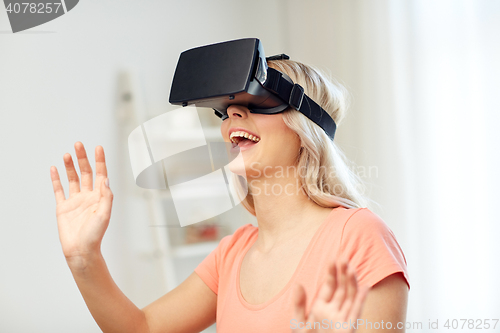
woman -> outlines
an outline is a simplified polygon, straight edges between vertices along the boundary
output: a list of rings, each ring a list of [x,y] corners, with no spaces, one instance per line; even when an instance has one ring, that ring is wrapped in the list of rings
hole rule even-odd
[[[70,191],[69,199],[65,198],[56,168],[51,167],[51,176],[56,197],[58,228],[63,251],[76,282],[95,320],[104,332],[198,332],[216,322],[218,332],[378,332],[386,328],[393,332],[404,332],[404,327],[397,323],[405,321],[409,284],[405,258],[392,232],[379,217],[365,207],[366,200],[360,192],[361,180],[349,170],[342,154],[321,128],[295,110],[290,109],[275,115],[250,113],[246,106],[232,105],[227,109],[228,117],[222,123],[221,132],[225,142],[235,142],[240,146],[245,165],[244,170],[233,170],[240,181],[243,171],[246,175],[249,194],[242,203],[247,210],[257,217],[258,228],[248,224],[241,227],[232,235],[224,237],[219,244],[182,284],[156,301],[140,310],[120,291],[110,276],[100,250],[100,245],[110,217],[113,194],[105,184],[108,180],[102,146],[96,148],[96,186],[93,190],[92,171],[82,144],[77,141],[75,148],[82,176],[81,184],[69,153],[64,156]],[[304,88],[306,94],[326,110],[338,125],[344,116],[347,107],[345,91],[340,85],[332,83],[311,67],[291,60],[268,61],[269,66],[285,73]],[[358,325],[339,325],[350,320]],[[249,140],[242,139],[245,133],[252,135]]]

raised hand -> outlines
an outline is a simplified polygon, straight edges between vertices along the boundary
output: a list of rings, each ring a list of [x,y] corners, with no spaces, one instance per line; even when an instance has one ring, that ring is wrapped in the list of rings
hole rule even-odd
[[[291,331],[294,333],[321,333],[326,332],[347,333],[351,333],[355,332],[355,325],[349,325],[350,322],[354,324],[360,315],[363,304],[369,289],[367,286],[359,287],[356,278],[354,271],[348,267],[348,261],[343,257],[340,261],[332,262],[328,270],[328,275],[315,300],[308,315],[305,314],[306,297],[304,289],[301,285],[297,285],[295,291],[295,312],[296,328]],[[319,323],[314,327],[314,322]],[[310,325],[306,325],[309,321]]]
[[[96,169],[95,188],[93,186],[93,175],[84,146],[81,142],[75,142],[75,149],[81,175],[81,181],[75,169],[71,155],[67,152],[63,158],[69,182],[69,197],[65,198],[64,190],[61,184],[59,175],[56,167],[52,166],[50,171],[56,202],[56,212],[59,236],[64,254],[69,265],[74,266],[84,265],[86,258],[100,252],[101,242],[110,220],[113,197],[111,190],[104,183],[108,180],[103,147],[98,145],[95,150]]]

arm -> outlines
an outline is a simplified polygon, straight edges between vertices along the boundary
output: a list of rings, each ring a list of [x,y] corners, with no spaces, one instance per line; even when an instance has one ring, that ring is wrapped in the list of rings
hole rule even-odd
[[[109,272],[101,252],[94,255],[90,255],[84,260],[79,258],[77,263],[72,263],[68,259],[68,264],[79,289],[94,319],[103,332],[126,332],[149,333],[149,329],[146,319],[145,313],[136,307],[123,293],[118,287],[112,278]]]
[[[364,321],[363,324],[358,325],[356,333],[378,332],[384,332],[405,333],[405,326],[408,297],[408,287],[401,272],[390,275],[373,286],[369,291],[364,304],[361,314],[359,318]],[[378,330],[373,326],[375,322],[379,323],[384,322],[383,327],[381,325]],[[388,328],[387,322],[390,322],[391,328]],[[398,322],[402,322],[400,325],[398,329]],[[370,321],[372,325],[368,324]]]
[[[170,332],[199,332],[213,324],[216,320],[217,295],[210,289],[196,273],[192,273],[188,278],[177,287],[170,292],[144,308],[143,308],[151,333]]]
[[[201,279],[196,273],[192,273],[186,280],[173,290],[141,310],[127,298],[112,279],[102,255],[98,253],[79,265],[84,264],[84,268],[77,268],[73,265],[72,273],[80,291],[93,317],[103,332],[138,333],[181,332],[199,332],[215,322],[217,296]]]
[[[405,258],[402,250],[398,243],[394,234],[380,217],[367,209],[363,208],[355,212],[344,225],[341,250],[349,259],[349,264],[355,268],[360,284],[371,286],[366,299],[363,310],[359,318],[364,320],[364,325],[359,325],[357,333],[388,331],[400,333],[405,332],[404,327],[398,328],[398,322],[405,324],[409,286],[408,275]],[[390,322],[391,329],[387,328],[386,322]]]
[[[179,286],[142,310],[138,309],[123,293],[117,286],[111,277],[100,250],[102,239],[109,223],[113,198],[113,193],[105,183],[107,176],[104,153],[101,146],[96,147],[96,185],[94,189],[92,171],[83,144],[76,142],[75,147],[82,176],[81,183],[69,153],[63,157],[69,182],[69,197],[66,199],[56,167],[51,167],[50,173],[56,201],[56,212],[59,237],[64,255],[79,289],[93,317],[103,332],[136,333],[179,332],[191,332],[203,329],[215,321],[216,305],[216,294],[194,273]]]

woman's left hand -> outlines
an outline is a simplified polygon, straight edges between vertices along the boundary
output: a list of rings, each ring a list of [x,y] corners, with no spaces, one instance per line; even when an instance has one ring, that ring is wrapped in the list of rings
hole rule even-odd
[[[310,312],[306,318],[305,314],[306,300],[306,296],[304,288],[298,284],[294,292],[296,328],[291,331],[294,333],[317,333],[324,332],[351,333],[355,332],[355,324],[361,313],[361,310],[367,294],[370,288],[366,286],[362,287],[358,286],[355,274],[352,268],[348,267],[348,262],[344,257],[340,261],[332,262],[328,270],[328,275],[326,280],[322,286],[317,297],[313,303]]]

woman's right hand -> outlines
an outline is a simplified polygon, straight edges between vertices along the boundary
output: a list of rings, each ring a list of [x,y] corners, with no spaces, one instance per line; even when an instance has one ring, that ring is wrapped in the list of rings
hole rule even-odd
[[[96,171],[95,188],[93,188],[93,178],[92,169],[89,163],[84,146],[81,142],[75,142],[75,149],[81,175],[81,184],[70,154],[68,153],[63,156],[65,167],[69,182],[69,198],[65,198],[64,190],[61,184],[57,168],[52,165],[50,171],[56,202],[56,212],[59,236],[63,252],[70,268],[84,268],[87,260],[94,255],[100,254],[100,247],[104,234],[107,229],[110,218],[113,198],[113,194],[104,181],[108,179],[103,146],[97,146],[95,150]]]

